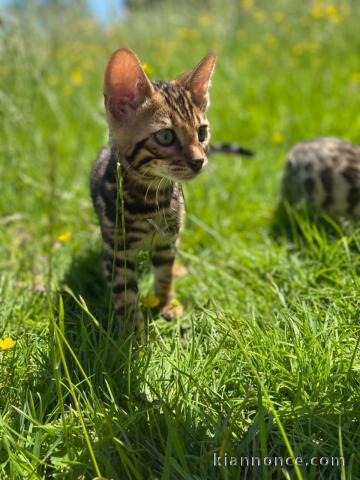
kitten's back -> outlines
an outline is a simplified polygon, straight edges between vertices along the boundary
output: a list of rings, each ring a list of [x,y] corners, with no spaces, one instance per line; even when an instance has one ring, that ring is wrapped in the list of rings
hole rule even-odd
[[[322,137],[297,143],[289,152],[285,169],[282,188],[282,197],[292,203],[304,201],[309,205],[334,217],[350,216],[360,218],[360,146],[337,138]]]
[[[100,214],[101,198],[101,189],[104,182],[104,178],[108,169],[109,164],[112,160],[112,154],[111,145],[108,144],[101,149],[93,165],[90,176],[90,191],[94,207],[97,213]],[[116,169],[114,173],[116,176]]]

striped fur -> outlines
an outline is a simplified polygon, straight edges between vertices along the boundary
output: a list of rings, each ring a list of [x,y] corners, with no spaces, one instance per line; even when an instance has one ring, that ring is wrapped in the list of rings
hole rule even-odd
[[[283,178],[282,197],[292,203],[304,201],[310,206],[335,218],[346,217],[360,218],[360,145],[354,144],[335,138],[320,137],[313,140],[298,142],[289,153]]]
[[[216,153],[231,154],[248,156],[252,157],[256,154],[251,150],[240,145],[235,143],[227,143],[219,142],[217,143],[213,143],[209,146],[208,151],[208,156]]]
[[[136,323],[142,318],[138,308],[138,253],[144,250],[149,252],[154,270],[155,282],[155,294],[160,300],[159,308],[166,318],[171,319],[181,314],[181,306],[174,302],[173,273],[177,242],[184,215],[184,201],[180,182],[194,178],[207,163],[206,152],[209,146],[210,134],[206,113],[208,102],[208,87],[216,58],[211,54],[203,59],[195,69],[170,82],[157,81],[150,82],[143,71],[137,58],[130,50],[121,49],[113,54],[106,69],[104,85],[105,103],[110,133],[110,142],[98,155],[91,174],[91,194],[100,225],[103,243],[105,273],[113,291],[114,308],[123,325],[126,318]],[[175,138],[169,146],[161,143],[170,139]]]

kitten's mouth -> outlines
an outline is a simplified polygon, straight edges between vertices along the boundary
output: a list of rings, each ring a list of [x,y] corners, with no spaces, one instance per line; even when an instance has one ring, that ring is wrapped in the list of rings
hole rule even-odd
[[[183,181],[187,181],[192,179],[196,177],[201,173],[203,169],[197,170],[199,171],[195,171],[188,169],[178,169],[174,171],[170,171],[168,175],[171,179],[179,182]]]
[[[196,177],[200,174],[200,171],[195,173],[193,172],[173,173],[168,177],[175,181],[180,182],[187,181],[191,180]]]
[[[183,182],[191,180],[196,177],[202,172],[203,168],[197,171],[191,169],[183,168],[174,168],[176,169],[171,169],[163,171],[159,170],[152,172],[151,176],[148,172],[148,178],[165,178],[170,181],[175,182]]]

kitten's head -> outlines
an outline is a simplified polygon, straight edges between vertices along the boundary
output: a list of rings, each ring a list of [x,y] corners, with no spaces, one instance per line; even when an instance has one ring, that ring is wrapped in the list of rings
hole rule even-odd
[[[130,49],[118,49],[111,57],[106,68],[104,82],[105,106],[112,140],[119,145],[131,169],[141,174],[144,178],[163,177],[177,181],[182,181],[190,179],[200,172],[207,162],[206,151],[210,138],[210,131],[206,113],[209,102],[208,90],[215,63],[215,55],[211,52],[192,70],[181,75],[171,82],[156,81],[152,82],[148,79],[136,55]]]

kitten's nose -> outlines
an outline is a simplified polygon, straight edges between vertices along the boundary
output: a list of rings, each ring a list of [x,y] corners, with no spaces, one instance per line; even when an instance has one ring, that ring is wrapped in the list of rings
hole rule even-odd
[[[200,158],[198,159],[194,159],[188,160],[188,163],[191,169],[195,172],[199,172],[202,167],[202,166],[204,163],[204,159]]]

